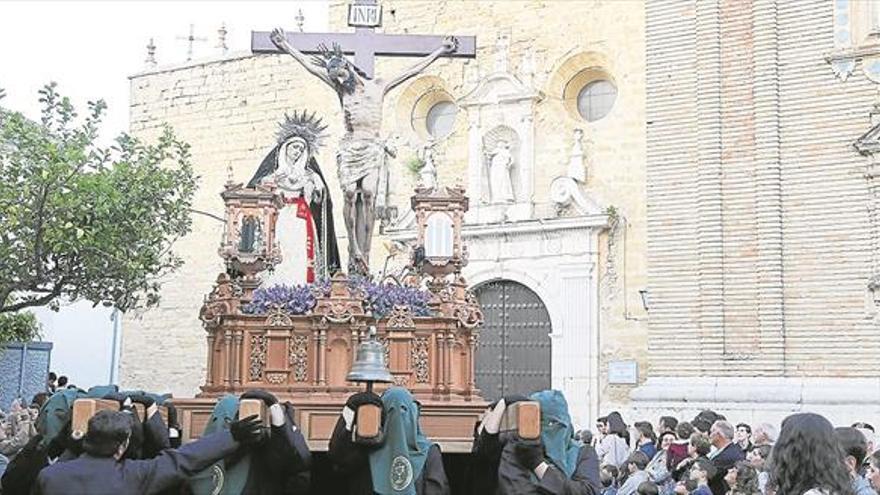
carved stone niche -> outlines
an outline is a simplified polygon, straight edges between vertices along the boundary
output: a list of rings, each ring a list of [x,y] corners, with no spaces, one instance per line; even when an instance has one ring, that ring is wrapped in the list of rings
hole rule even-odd
[[[467,219],[470,223],[485,223],[525,220],[531,218],[533,213],[534,165],[534,106],[544,95],[525,84],[513,74],[504,70],[504,64],[496,66],[496,72],[484,77],[474,89],[459,101],[459,106],[467,111],[469,121],[468,190],[474,201]],[[512,199],[507,196],[502,171],[506,163],[508,167]]]

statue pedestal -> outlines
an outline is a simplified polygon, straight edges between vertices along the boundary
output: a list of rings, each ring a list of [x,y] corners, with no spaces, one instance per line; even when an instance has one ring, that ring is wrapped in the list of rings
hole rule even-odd
[[[474,365],[477,327],[483,319],[476,302],[466,294],[462,280],[432,286],[434,317],[414,317],[408,306],[395,306],[388,315],[378,321],[364,312],[361,294],[352,293],[344,276],[333,277],[328,295],[321,294],[314,309],[308,315],[292,315],[277,308],[263,315],[243,314],[242,309],[251,298],[253,286],[237,284],[223,273],[203,306],[200,316],[207,330],[208,352],[206,381],[196,399],[173,400],[181,411],[185,434],[192,438],[202,431],[217,398],[227,393],[237,394],[259,387],[295,404],[298,422],[313,450],[324,450],[347,396],[364,389],[363,385],[346,381],[358,343],[367,338],[369,325],[376,325],[378,339],[385,347],[386,361],[396,384],[408,388],[423,407],[421,420],[426,434],[450,452],[469,451],[473,426],[486,405],[475,386]],[[375,384],[380,394],[385,384]]]

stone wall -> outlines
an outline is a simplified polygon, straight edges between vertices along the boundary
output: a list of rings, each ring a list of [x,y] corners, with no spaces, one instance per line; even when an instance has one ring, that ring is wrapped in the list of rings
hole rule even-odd
[[[843,83],[824,59],[834,50],[833,3],[822,0],[791,2],[772,0],[735,1],[651,0],[647,3],[647,115],[648,251],[651,309],[649,349],[652,383],[633,394],[648,409],[688,401],[701,404],[736,403],[741,411],[770,407],[786,411],[849,404],[869,414],[880,414],[880,383],[856,379],[876,376],[880,368],[880,329],[866,295],[871,266],[865,161],[851,145],[871,125],[868,117],[878,90],[859,70]],[[731,377],[707,383],[706,378],[669,382],[665,377],[701,377]],[[869,404],[840,391],[847,388],[869,399]]]
[[[448,59],[438,61],[424,74],[387,95],[382,133],[398,136],[399,155],[392,172],[392,202],[405,211],[415,179],[405,165],[424,138],[411,114],[418,100],[439,89],[457,100],[466,94],[480,79],[493,70],[496,40],[499,35],[510,36],[509,67],[545,95],[535,108],[535,162],[534,199],[537,211],[549,211],[549,182],[565,172],[574,128],[584,129],[588,166],[587,193],[603,207],[613,207],[618,227],[599,237],[599,339],[602,402],[615,403],[627,400],[629,387],[606,385],[605,374],[608,359],[634,359],[645,370],[645,314],[638,291],[646,286],[645,237],[645,136],[644,7],[640,2],[601,1],[506,1],[502,2],[384,1],[384,32],[476,35],[478,52],[476,60]],[[284,112],[303,107],[315,110],[329,123],[327,145],[318,157],[332,190],[338,190],[332,149],[341,125],[335,94],[309,77],[289,56],[254,56],[243,54],[176,67],[161,68],[132,76],[131,129],[136,136],[151,137],[165,121],[192,145],[193,159],[201,178],[195,208],[215,214],[222,212],[219,194],[230,166],[236,182],[248,180],[273,142],[274,126]],[[204,333],[197,319],[199,305],[222,266],[216,253],[222,224],[205,216],[194,215],[194,231],[177,245],[187,264],[164,283],[164,299],[158,308],[125,319],[121,378],[126,387],[167,385],[177,395],[192,395],[203,380],[205,353]],[[610,76],[618,88],[617,100],[607,117],[588,124],[575,112],[569,84],[585,69],[600,69]],[[467,115],[460,109],[453,133],[437,145],[437,159],[440,183],[465,182],[468,159]],[[384,59],[376,63],[377,76],[392,75],[413,63],[413,59]],[[346,3],[334,2],[331,7],[331,31],[343,31]],[[385,260],[381,240],[377,240],[372,262],[378,266]],[[534,76],[522,64],[526,54],[534,55]]]

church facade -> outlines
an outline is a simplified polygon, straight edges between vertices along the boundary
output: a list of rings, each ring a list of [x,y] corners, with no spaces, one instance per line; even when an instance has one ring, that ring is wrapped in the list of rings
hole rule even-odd
[[[471,206],[464,232],[471,260],[464,274],[487,314],[477,355],[477,383],[487,398],[551,386],[566,391],[576,424],[588,425],[600,411],[625,406],[635,385],[644,378],[647,368],[646,295],[644,7],[636,2],[383,2],[383,31],[389,33],[476,35],[478,56],[473,60],[441,59],[421,75],[387,95],[382,132],[398,150],[391,167],[390,202],[397,215],[387,218],[373,245],[372,269],[393,271],[406,261],[392,246],[406,243],[415,235],[408,199],[430,163],[440,184],[466,186]],[[125,317],[121,378],[125,387],[166,385],[176,396],[192,396],[205,377],[205,336],[197,310],[223,265],[216,253],[224,226],[209,215],[223,215],[219,193],[228,179],[246,183],[272,144],[276,125],[286,112],[305,109],[317,112],[328,126],[325,144],[317,156],[332,193],[339,191],[335,170],[335,146],[343,127],[336,97],[287,56],[242,53],[177,66],[152,68],[131,77],[131,132],[149,139],[167,122],[189,144],[201,180],[194,207],[193,232],[176,244],[185,266],[165,281],[163,300],[157,308]],[[415,62],[411,58],[377,58],[376,74],[393,75]],[[332,2],[330,31],[346,31],[347,3]],[[348,240],[339,238],[341,253]]]
[[[736,420],[777,420],[797,410],[819,411],[841,425],[880,416],[880,334],[877,280],[880,239],[875,161],[877,140],[880,10],[877,3],[852,0],[754,1],[650,0],[646,1],[648,285],[651,296],[648,351],[651,375],[632,394],[632,406],[645,416],[661,411],[691,412],[718,404]]]
[[[399,151],[391,169],[390,203],[397,214],[386,219],[373,247],[372,269],[394,272],[407,261],[397,248],[415,237],[409,197],[420,180],[466,186],[471,206],[464,232],[470,258],[464,274],[486,312],[477,357],[477,382],[486,397],[553,386],[566,392],[576,424],[587,427],[597,415],[617,408],[644,418],[670,412],[686,416],[709,406],[739,421],[777,420],[794,411],[814,409],[841,423],[880,416],[880,184],[875,163],[880,154],[880,8],[854,0],[754,1],[648,0],[561,2],[383,1],[385,33],[476,35],[476,59],[443,59],[386,97],[382,132]],[[121,377],[126,388],[166,384],[178,397],[195,394],[204,377],[206,348],[197,310],[223,265],[216,253],[224,225],[208,215],[223,215],[219,193],[228,179],[246,183],[272,145],[276,125],[287,111],[309,109],[325,119],[328,135],[317,157],[332,193],[339,191],[335,170],[335,142],[343,132],[336,97],[287,56],[242,53],[171,67],[152,68],[132,77],[131,132],[146,139],[157,135],[166,121],[189,143],[201,180],[194,207],[194,232],[176,245],[186,264],[166,281],[160,307],[125,318]],[[378,75],[397,74],[415,60],[379,57],[375,68]],[[330,31],[346,31],[346,2],[333,2]]]

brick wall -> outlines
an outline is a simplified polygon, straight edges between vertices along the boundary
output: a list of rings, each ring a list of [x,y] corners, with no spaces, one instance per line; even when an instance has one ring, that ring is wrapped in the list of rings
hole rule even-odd
[[[871,267],[864,160],[850,145],[869,127],[868,115],[878,89],[858,71],[846,83],[837,80],[823,57],[833,49],[832,1],[649,0],[647,4],[647,171],[649,284],[652,297],[649,349],[652,376],[874,376],[880,370],[878,328],[866,312],[865,293]]]

